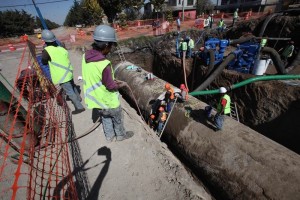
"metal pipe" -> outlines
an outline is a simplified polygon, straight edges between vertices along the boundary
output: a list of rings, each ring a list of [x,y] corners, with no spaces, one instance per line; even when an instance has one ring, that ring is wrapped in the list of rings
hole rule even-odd
[[[188,101],[183,104],[177,103],[172,112],[172,116],[169,120],[165,128],[164,138],[170,146],[174,147],[179,154],[184,158],[189,166],[193,166],[194,172],[202,177],[208,185],[212,187],[214,192],[218,194],[220,199],[300,199],[300,192],[299,188],[300,182],[300,156],[277,143],[265,137],[246,126],[234,120],[229,117],[225,117],[224,129],[220,132],[215,132],[212,128],[212,124],[208,122],[205,116],[204,111],[206,104],[191,96]],[[120,66],[115,73],[117,79],[127,82],[132,89],[134,95],[138,97],[137,102],[140,108],[145,114],[149,114],[151,109],[150,102],[158,98],[164,91],[164,87],[165,81],[157,78],[153,81],[144,79],[144,69],[139,72],[130,70],[126,70],[126,66],[135,64],[126,62],[118,64],[116,67]],[[186,107],[192,108],[192,118],[185,117]],[[129,101],[133,101],[128,91],[124,90],[123,94]]]

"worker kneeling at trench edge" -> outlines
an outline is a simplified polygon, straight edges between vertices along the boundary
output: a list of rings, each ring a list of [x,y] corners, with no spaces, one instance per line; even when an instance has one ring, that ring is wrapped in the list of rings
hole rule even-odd
[[[111,63],[106,57],[110,52],[113,46],[117,44],[116,34],[114,29],[112,27],[105,25],[100,25],[96,27],[93,35],[94,41],[92,45],[92,49],[87,51],[83,56],[82,61],[82,69],[83,85],[85,96],[85,102],[88,109],[94,109],[93,111],[97,113],[101,118],[105,137],[108,142],[112,142],[115,137],[117,141],[121,141],[130,138],[135,134],[131,131],[125,131],[121,105],[120,104],[120,96],[118,90],[123,87],[127,86],[126,82],[116,80],[114,76],[114,71]]]

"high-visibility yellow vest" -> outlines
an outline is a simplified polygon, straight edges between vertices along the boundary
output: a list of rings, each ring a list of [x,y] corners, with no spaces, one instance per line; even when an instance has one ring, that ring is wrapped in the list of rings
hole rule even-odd
[[[59,84],[67,82],[73,79],[73,67],[70,62],[68,54],[68,51],[62,47],[48,46],[45,49],[48,53],[52,60],[48,62],[50,70],[51,77],[53,84]]]
[[[84,98],[87,108],[90,109],[96,108],[103,109],[109,109],[116,108],[120,106],[119,93],[118,91],[109,91],[102,83],[102,75],[103,71],[107,65],[110,65],[113,79],[115,79],[114,76],[114,72],[110,61],[106,59],[101,61],[95,62],[86,63],[85,58],[85,54],[83,55],[82,64],[83,87],[84,91]]]
[[[266,45],[267,41],[268,40],[264,38],[262,39],[261,40],[261,44],[260,42],[261,47],[264,47]]]
[[[225,98],[227,102],[225,106],[224,113],[225,114],[230,114],[231,110],[230,106],[231,100],[229,96],[230,95],[225,94],[222,98],[221,96],[219,103],[217,107],[217,112],[220,113],[222,109],[222,107],[221,102],[223,98]]]
[[[291,57],[293,53],[294,49],[294,45],[290,45],[286,47],[282,53],[282,56],[285,57]]]
[[[238,17],[238,12],[236,10],[234,13],[234,18],[237,19]]]
[[[218,24],[218,27],[223,27],[224,25],[224,21],[222,21],[220,20]]]
[[[194,48],[194,40],[193,39],[189,39],[189,41],[188,45],[191,49]]]
[[[165,120],[166,122],[167,117],[167,113],[166,112],[162,112],[160,116],[161,116],[160,121],[164,122]]]
[[[185,41],[181,43],[181,47],[182,51],[187,51],[187,41],[186,43]]]

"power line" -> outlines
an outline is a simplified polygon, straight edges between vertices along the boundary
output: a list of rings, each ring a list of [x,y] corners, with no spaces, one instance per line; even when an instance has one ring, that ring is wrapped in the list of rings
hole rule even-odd
[[[0,8],[4,8],[15,7],[21,7],[35,5],[33,4],[21,4],[19,5],[15,5],[1,6]],[[60,2],[69,1],[71,0],[57,0],[55,1],[50,1],[46,2],[36,3],[34,4],[47,4]]]

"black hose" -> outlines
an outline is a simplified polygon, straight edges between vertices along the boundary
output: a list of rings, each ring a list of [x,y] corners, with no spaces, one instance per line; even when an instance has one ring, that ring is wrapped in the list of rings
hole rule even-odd
[[[284,14],[282,13],[275,13],[270,15],[265,19],[265,20],[260,31],[259,36],[260,37],[262,37],[264,34],[266,28],[268,24],[271,20],[273,17],[278,16]]]
[[[209,49],[207,53],[209,54],[210,64],[209,62],[207,73],[206,71],[205,79],[210,75],[214,68],[214,64],[215,60],[214,50],[210,49]]]
[[[243,37],[238,39],[230,40],[230,45],[233,45],[243,43],[251,40],[256,37],[252,35],[251,36]]]
[[[280,57],[280,56],[276,50],[272,48],[268,47],[265,47],[261,49],[261,52],[268,53],[270,55],[273,62],[275,66],[278,73],[279,74],[287,74],[287,70],[286,72],[285,67]]]
[[[235,59],[235,55],[233,54],[231,54],[227,56],[225,60],[221,63],[217,69],[215,69],[211,75],[198,87],[192,92],[203,90],[206,89],[217,76],[222,73],[223,69],[233,60]]]

